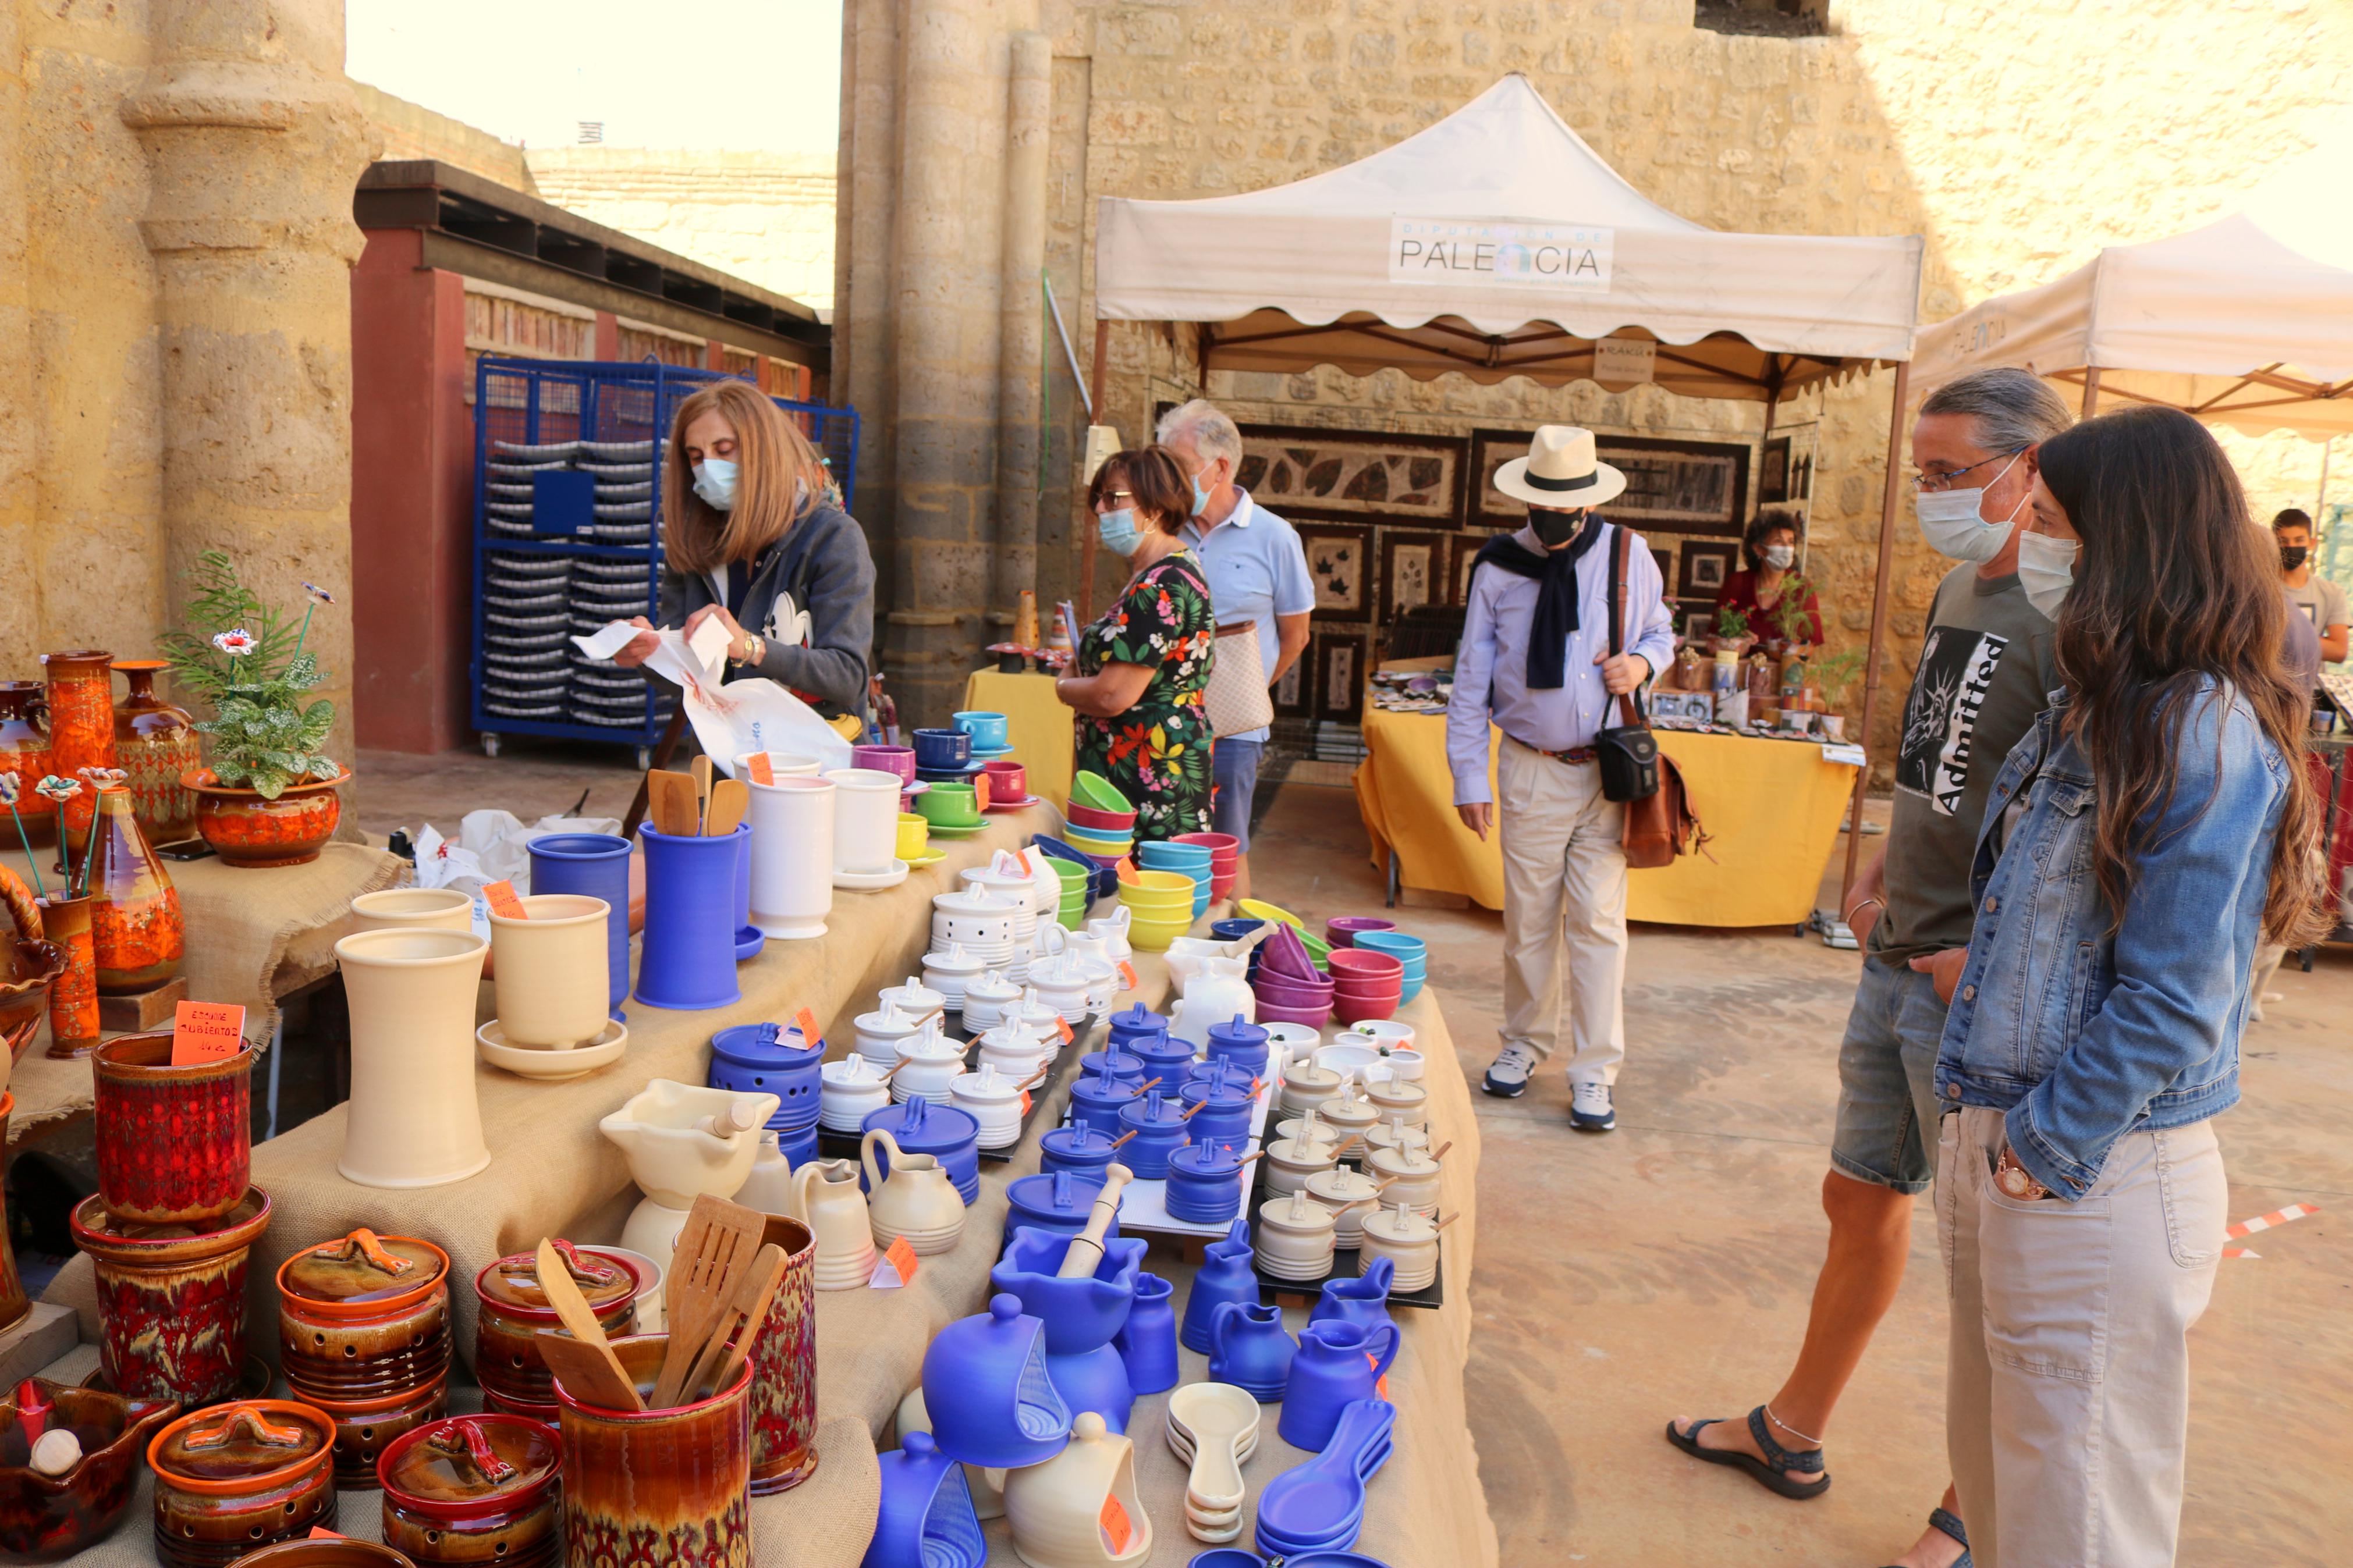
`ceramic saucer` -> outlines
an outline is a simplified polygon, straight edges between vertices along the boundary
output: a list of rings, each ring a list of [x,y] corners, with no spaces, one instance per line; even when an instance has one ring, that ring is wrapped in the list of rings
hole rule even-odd
[[[935,822],[929,825],[928,837],[958,839],[971,837],[991,826],[987,820],[965,825],[943,825]]]
[[[520,1047],[507,1044],[501,1024],[493,1019],[476,1029],[477,1047],[483,1060],[519,1076],[551,1082],[581,1077],[619,1059],[627,1050],[628,1032],[625,1024],[612,1021],[593,1042],[567,1050]]]
[[[741,963],[757,955],[765,945],[766,935],[757,926],[746,925],[738,929],[734,942],[734,955],[736,962]]]
[[[837,889],[863,890],[877,890],[894,887],[904,881],[909,874],[910,864],[907,860],[894,858],[888,871],[864,873],[836,870],[831,882]]]
[[[945,858],[944,850],[937,849],[927,849],[923,854],[905,859],[903,863],[913,869],[938,863]]]
[[[1018,801],[991,802],[984,810],[992,813],[1007,813],[1045,804],[1045,798],[1032,793]]]

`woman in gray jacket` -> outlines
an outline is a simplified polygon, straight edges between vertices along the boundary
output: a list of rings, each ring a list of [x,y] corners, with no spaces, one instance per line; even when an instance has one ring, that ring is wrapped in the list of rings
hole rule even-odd
[[[784,412],[749,383],[729,380],[708,385],[684,399],[678,409],[663,473],[664,572],[660,603],[664,625],[681,625],[689,637],[713,618],[728,632],[726,679],[767,677],[790,689],[853,741],[862,736],[867,710],[875,573],[866,539],[857,522],[830,500],[830,479],[818,453]],[[616,655],[617,664],[635,667],[652,653],[657,642],[650,635],[635,639]]]

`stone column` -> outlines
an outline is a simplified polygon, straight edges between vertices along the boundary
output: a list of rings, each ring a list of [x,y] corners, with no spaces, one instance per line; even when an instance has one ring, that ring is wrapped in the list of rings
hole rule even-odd
[[[1044,263],[1051,100],[1051,42],[1040,32],[1019,32],[1011,38],[1003,237],[997,545],[990,641],[1006,637],[1019,592],[1037,586],[1041,372],[1046,346],[1040,276]]]
[[[354,183],[371,157],[373,136],[343,72],[343,14],[340,0],[155,0],[150,71],[120,110],[122,121],[138,132],[152,165],[152,191],[142,231],[158,279],[167,616],[176,620],[188,568],[209,547],[230,553],[246,583],[268,603],[300,616],[304,580],[330,588],[342,603],[315,616],[308,641],[330,676],[320,693],[339,704],[330,754],[352,763],[350,272],[364,246],[351,212]]]
[[[34,503],[34,467],[38,414],[30,334],[30,281],[26,195],[26,83],[22,69],[24,47],[18,6],[0,4],[0,581],[12,586],[0,595],[0,659],[12,675],[29,678],[40,647],[40,607]]]

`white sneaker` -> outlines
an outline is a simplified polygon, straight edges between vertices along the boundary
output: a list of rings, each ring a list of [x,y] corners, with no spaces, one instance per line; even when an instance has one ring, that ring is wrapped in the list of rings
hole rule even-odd
[[[1535,1054],[1525,1044],[1514,1043],[1505,1046],[1486,1071],[1482,1087],[1486,1093],[1501,1097],[1518,1098],[1525,1090],[1536,1062]]]
[[[1580,1131],[1600,1132],[1613,1130],[1616,1124],[1612,1092],[1609,1086],[1599,1082],[1577,1082],[1572,1084],[1571,1119],[1573,1127]]]

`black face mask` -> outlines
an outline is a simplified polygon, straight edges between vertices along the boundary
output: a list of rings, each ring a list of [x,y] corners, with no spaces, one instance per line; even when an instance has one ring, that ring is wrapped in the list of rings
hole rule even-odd
[[[2295,571],[2305,563],[2308,555],[2308,546],[2281,546],[2279,552],[2282,567],[2286,571]]]
[[[1531,527],[1541,543],[1547,549],[1556,548],[1576,538],[1585,525],[1587,514],[1585,510],[1561,510],[1531,508],[1530,512]]]

